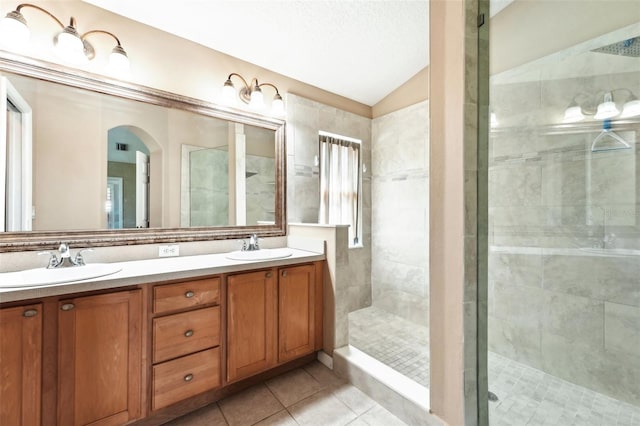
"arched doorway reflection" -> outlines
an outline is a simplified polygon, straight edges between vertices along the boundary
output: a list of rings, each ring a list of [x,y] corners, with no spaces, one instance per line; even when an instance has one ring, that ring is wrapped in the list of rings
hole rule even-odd
[[[122,125],[108,129],[108,146],[107,187],[105,207],[108,229],[137,228],[148,228],[150,224],[150,213],[149,209],[151,189],[150,170],[150,160],[153,149],[157,144],[149,134],[138,126]]]

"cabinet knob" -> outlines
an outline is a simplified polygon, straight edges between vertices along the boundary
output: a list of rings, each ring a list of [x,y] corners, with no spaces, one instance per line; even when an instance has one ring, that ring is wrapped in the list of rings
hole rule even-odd
[[[62,305],[61,308],[62,311],[69,311],[75,308],[75,305],[72,303],[66,303]]]
[[[271,272],[267,272],[265,275],[266,278],[271,278],[272,274]]]
[[[190,329],[190,330],[185,331],[184,336],[187,337],[192,337],[194,333],[194,331]]]
[[[285,277],[287,276],[287,270],[283,270],[285,271],[282,271],[282,276]]]
[[[28,318],[37,316],[38,312],[36,309],[28,309],[23,312],[23,317]]]
[[[187,298],[191,298],[195,296],[195,293],[192,291],[188,291],[185,293],[185,297]]]
[[[184,380],[185,382],[189,382],[193,380],[194,377],[193,374],[188,374],[184,376]]]

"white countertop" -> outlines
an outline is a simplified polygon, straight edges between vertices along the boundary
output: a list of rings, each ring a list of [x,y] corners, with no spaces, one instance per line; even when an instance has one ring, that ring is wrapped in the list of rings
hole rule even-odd
[[[24,287],[0,288],[0,303],[41,298],[53,296],[105,289],[110,289],[147,283],[194,278],[218,274],[235,272],[303,263],[325,259],[324,253],[288,247],[292,254],[285,258],[253,261],[233,260],[227,258],[228,253],[221,253],[191,256],[159,258],[122,262],[116,264],[123,269],[118,272],[106,276],[78,281],[32,287]],[[10,273],[0,273],[0,284],[3,278],[8,279]]]

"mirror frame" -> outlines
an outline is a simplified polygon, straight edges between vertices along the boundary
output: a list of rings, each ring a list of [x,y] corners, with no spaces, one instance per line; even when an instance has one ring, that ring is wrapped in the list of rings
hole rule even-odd
[[[172,243],[243,238],[254,233],[262,237],[286,236],[286,161],[285,120],[261,115],[237,109],[224,107],[209,102],[103,76],[51,63],[30,58],[0,50],[0,71],[12,73],[99,93],[170,108],[174,108],[229,121],[275,130],[275,159],[276,163],[275,190],[275,220],[273,225],[178,228],[157,228],[113,230],[33,231],[0,233],[0,252],[9,252],[57,249],[60,243],[65,242],[74,247],[100,247],[145,244]]]

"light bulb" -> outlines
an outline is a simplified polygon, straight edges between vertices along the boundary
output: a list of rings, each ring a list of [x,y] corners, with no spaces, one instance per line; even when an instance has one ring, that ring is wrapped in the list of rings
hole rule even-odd
[[[130,62],[126,53],[120,45],[116,45],[112,51],[109,57],[109,68],[113,73],[121,75],[128,72],[130,67]]]
[[[232,106],[236,105],[237,101],[237,94],[234,85],[229,78],[224,84],[221,95],[221,103],[228,106]]]
[[[7,14],[0,22],[0,44],[13,50],[23,49],[28,43],[30,35],[30,31],[22,14],[16,10]]]
[[[256,85],[252,91],[250,100],[249,104],[249,108],[253,110],[257,110],[258,111],[264,109],[265,106],[264,101],[263,94],[260,88]]]
[[[608,119],[614,117],[620,113],[613,101],[611,92],[609,92],[604,95],[604,101],[597,106],[597,110],[594,118],[599,120],[602,119]]]
[[[284,103],[282,97],[278,94],[276,94],[272,102],[272,115],[277,116],[283,116],[285,113]]]
[[[628,118],[638,116],[640,115],[640,100],[634,98],[634,99],[630,100],[624,104],[622,112],[620,118]]]
[[[54,50],[57,56],[66,61],[76,64],[80,64],[87,63],[89,60],[84,53],[84,45],[80,37],[75,28],[71,24],[63,29],[63,31],[56,36],[54,40]]]
[[[584,115],[580,106],[573,104],[565,110],[563,119],[563,123],[573,123],[581,121],[585,119],[585,115]]]

